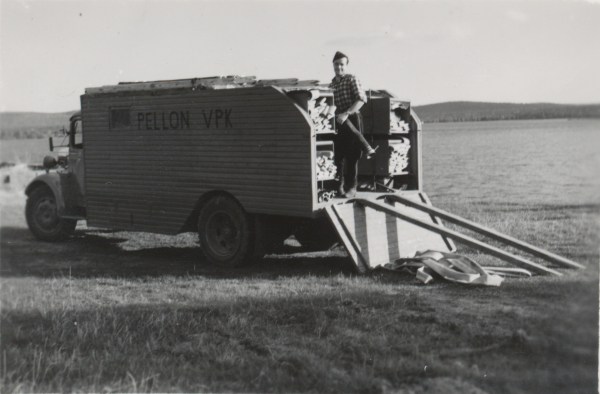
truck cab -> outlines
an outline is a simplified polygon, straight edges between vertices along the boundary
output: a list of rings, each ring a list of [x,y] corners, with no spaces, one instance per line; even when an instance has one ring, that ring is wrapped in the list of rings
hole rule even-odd
[[[28,197],[26,208],[26,219],[29,227],[36,237],[45,241],[61,241],[66,239],[73,233],[78,220],[85,220],[85,203],[84,199],[85,191],[84,187],[85,183],[84,156],[82,137],[83,125],[81,113],[76,113],[69,119],[69,131],[64,131],[65,135],[60,145],[55,145],[53,136],[49,138],[50,151],[57,151],[57,157],[51,156],[45,156],[43,163],[46,173],[35,178],[27,187],[25,192]]]

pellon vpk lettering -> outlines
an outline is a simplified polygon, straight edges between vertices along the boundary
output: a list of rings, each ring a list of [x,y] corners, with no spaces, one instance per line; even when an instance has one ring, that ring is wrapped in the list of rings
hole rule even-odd
[[[163,111],[159,112],[137,112],[138,130],[167,130],[190,129],[190,116],[189,111],[174,111],[166,112]],[[203,123],[207,129],[214,128],[228,128],[233,127],[230,118],[232,109],[218,109],[202,110]],[[201,121],[195,124],[203,124]]]
[[[189,111],[172,111],[168,112],[137,112],[138,130],[164,130],[190,129],[190,120]]]

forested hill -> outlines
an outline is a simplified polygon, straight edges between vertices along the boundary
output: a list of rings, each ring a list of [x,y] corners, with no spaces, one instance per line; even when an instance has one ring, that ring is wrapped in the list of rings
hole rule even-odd
[[[426,123],[468,121],[502,120],[533,119],[574,118],[600,118],[600,104],[578,105],[543,103],[525,104],[503,103],[471,102],[462,101],[464,102],[449,102],[427,105],[413,107],[420,119]]]
[[[69,126],[69,118],[78,111],[69,111],[71,112],[57,113],[19,112],[6,112],[0,113],[0,135],[1,139],[15,139],[38,138],[46,137],[56,135],[61,135],[60,131],[63,127],[68,130]]]
[[[496,120],[529,119],[574,118],[600,118],[600,104],[580,105],[552,104],[547,103],[529,104],[494,103],[472,102],[447,102],[435,104],[412,107],[424,123],[444,122]],[[64,127],[68,129],[70,116],[78,111],[72,111],[63,113],[8,112],[0,113],[0,139],[11,139],[40,138],[61,134],[60,130]]]

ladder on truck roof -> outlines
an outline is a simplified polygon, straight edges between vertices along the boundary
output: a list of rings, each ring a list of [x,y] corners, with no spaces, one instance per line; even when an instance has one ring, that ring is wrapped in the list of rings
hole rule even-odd
[[[413,257],[416,252],[429,250],[454,251],[453,241],[475,248],[515,265],[542,274],[563,275],[558,271],[515,255],[466,235],[444,227],[440,219],[450,222],[560,266],[571,268],[584,268],[583,265],[480,225],[432,206],[424,193],[407,195],[388,194],[375,198],[359,197],[326,207],[327,214],[358,269],[362,274],[372,268],[392,262],[400,258]]]

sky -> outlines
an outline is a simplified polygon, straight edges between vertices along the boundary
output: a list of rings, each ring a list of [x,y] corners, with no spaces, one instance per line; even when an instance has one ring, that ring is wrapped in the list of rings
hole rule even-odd
[[[78,109],[80,97],[86,88],[117,84],[122,81],[144,81],[232,75],[255,76],[259,79],[291,78],[330,81],[333,76],[332,59],[336,51],[343,51],[350,59],[348,72],[356,75],[366,89],[385,89],[415,105],[452,101],[581,103],[600,103],[600,1],[586,1],[190,1],[0,1],[0,111],[64,112]]]

